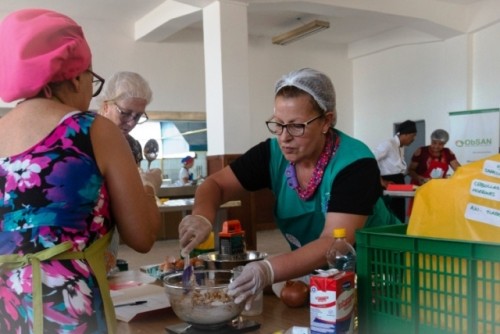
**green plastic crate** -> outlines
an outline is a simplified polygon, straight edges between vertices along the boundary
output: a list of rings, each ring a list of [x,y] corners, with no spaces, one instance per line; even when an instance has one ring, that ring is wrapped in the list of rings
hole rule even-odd
[[[458,241],[446,239],[413,237],[406,235],[406,225],[362,229],[356,232],[359,333],[374,334],[409,334],[414,333],[431,334],[454,333],[473,334],[477,333],[494,334],[500,333],[500,244]]]

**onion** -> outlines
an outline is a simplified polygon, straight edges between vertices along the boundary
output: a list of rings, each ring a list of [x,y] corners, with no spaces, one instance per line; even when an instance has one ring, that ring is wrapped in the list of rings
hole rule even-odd
[[[309,287],[305,282],[299,281],[290,280],[285,283],[282,289],[280,295],[281,299],[284,303],[286,305],[294,308],[303,306],[309,299]]]

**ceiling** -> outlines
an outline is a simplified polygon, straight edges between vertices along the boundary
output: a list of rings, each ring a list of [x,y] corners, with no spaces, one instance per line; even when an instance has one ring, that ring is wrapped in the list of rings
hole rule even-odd
[[[421,31],[439,38],[445,39],[464,32],[465,10],[471,6],[484,0],[316,0],[292,1],[288,0],[232,0],[248,4],[248,28],[250,36],[271,37],[297,27],[314,19],[321,19],[330,21],[330,28],[307,38],[327,43],[350,43],[365,39],[397,28],[408,28]],[[78,18],[108,20],[130,21],[131,25],[154,9],[166,2],[175,2],[196,6],[200,8],[215,1],[213,0],[70,0],[10,0],[1,0],[0,5],[0,15],[2,16],[11,11],[29,7],[43,7],[63,12],[78,21]],[[187,28],[201,29],[201,11],[198,22],[190,24]]]

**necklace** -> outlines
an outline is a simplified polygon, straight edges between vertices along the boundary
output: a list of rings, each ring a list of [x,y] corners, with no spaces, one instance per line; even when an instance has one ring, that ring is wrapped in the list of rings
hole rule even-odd
[[[299,185],[296,174],[295,163],[289,163],[285,171],[285,175],[287,179],[287,185],[296,191],[301,200],[307,200],[312,197],[322,180],[325,169],[330,160],[335,154],[338,148],[340,139],[333,131],[329,131],[324,148],[318,160],[314,169],[313,174],[306,188],[304,189]]]

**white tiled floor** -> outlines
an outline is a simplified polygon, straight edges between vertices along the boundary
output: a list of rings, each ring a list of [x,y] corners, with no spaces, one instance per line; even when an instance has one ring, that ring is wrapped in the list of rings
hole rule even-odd
[[[136,252],[127,246],[122,244],[119,249],[118,258],[126,260],[128,262],[130,270],[137,269],[142,266],[151,264],[155,264],[163,262],[167,256],[172,256],[179,257],[180,251],[178,240],[167,240],[157,241],[150,252],[143,254]],[[270,254],[274,254],[289,251],[289,247],[287,243],[279,230],[275,230],[257,231],[257,250]]]

